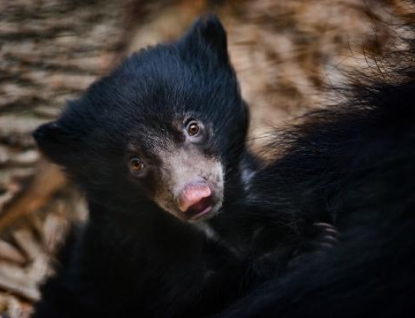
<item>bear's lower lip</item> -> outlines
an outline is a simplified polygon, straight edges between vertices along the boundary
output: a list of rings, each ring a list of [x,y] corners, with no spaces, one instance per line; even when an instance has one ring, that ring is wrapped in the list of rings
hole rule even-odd
[[[189,220],[193,221],[198,219],[202,217],[203,215],[207,214],[212,211],[213,207],[214,200],[212,196],[207,197],[201,200],[196,204],[192,206],[185,212],[186,216],[186,219]]]
[[[203,215],[207,214],[212,211],[212,206],[209,206],[207,207],[202,211],[196,214],[191,216],[189,219],[193,221],[198,219],[202,217]]]

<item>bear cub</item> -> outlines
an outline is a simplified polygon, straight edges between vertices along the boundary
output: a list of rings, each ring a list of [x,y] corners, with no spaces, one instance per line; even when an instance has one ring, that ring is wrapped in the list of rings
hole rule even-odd
[[[262,166],[247,150],[245,144],[249,121],[248,109],[241,96],[236,76],[229,59],[225,31],[216,16],[205,16],[197,20],[188,32],[176,42],[146,49],[134,54],[108,76],[96,81],[79,100],[70,102],[58,120],[38,128],[33,134],[41,151],[52,161],[64,167],[66,174],[85,192],[90,213],[88,222],[69,239],[56,275],[42,287],[42,300],[37,304],[35,317],[131,317],[137,315],[163,317],[206,316],[217,312],[265,280],[287,270],[293,258],[306,241],[303,228],[310,228],[311,223],[296,215],[279,214],[278,209],[260,204],[261,193],[250,186],[252,177]],[[324,225],[313,232],[325,233],[328,227]]]

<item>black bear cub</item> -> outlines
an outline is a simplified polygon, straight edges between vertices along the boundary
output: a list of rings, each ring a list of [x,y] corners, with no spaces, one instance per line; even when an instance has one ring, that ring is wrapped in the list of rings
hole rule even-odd
[[[225,30],[215,16],[207,16],[198,20],[184,37],[175,43],[153,47],[134,54],[110,75],[94,83],[79,100],[71,102],[57,121],[39,127],[34,134],[40,148],[52,161],[64,167],[67,174],[79,185],[86,195],[90,212],[90,220],[69,243],[57,274],[44,285],[42,292],[42,301],[37,304],[35,317],[78,317],[187,316],[200,317],[215,313],[268,276],[284,270],[301,238],[291,221],[276,222],[274,227],[257,231],[258,223],[265,223],[259,215],[252,218],[244,202],[251,177],[260,166],[244,147],[249,120],[247,107],[241,98],[236,77],[228,56]],[[279,219],[274,212],[273,221]]]

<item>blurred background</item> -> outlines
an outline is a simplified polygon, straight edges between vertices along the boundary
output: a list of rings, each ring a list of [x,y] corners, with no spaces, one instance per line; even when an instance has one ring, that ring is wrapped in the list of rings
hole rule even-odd
[[[249,144],[257,152],[272,127],[282,128],[307,110],[331,104],[335,99],[329,88],[345,85],[351,72],[362,71],[368,68],[367,56],[376,64],[389,50],[399,48],[399,36],[406,31],[401,25],[410,9],[404,1],[392,0],[170,0],[0,0],[0,316],[5,317],[29,317],[33,302],[39,299],[38,284],[52,273],[55,252],[72,222],[86,220],[87,214],[81,194],[65,180],[59,169],[42,158],[36,149],[31,133],[39,124],[55,119],[65,105],[65,101],[79,97],[83,90],[97,78],[107,73],[131,53],[143,47],[178,38],[199,14],[206,12],[217,12],[228,31],[229,52],[241,84],[242,95],[251,107],[252,120]]]

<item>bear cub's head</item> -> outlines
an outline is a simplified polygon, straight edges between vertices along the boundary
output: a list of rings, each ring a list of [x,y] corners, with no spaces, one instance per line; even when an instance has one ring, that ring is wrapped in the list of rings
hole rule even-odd
[[[185,35],[176,42],[149,48],[135,53],[109,75],[94,83],[79,100],[70,102],[58,120],[43,125],[35,131],[34,136],[42,152],[54,162],[64,167],[67,173],[86,193],[89,200],[112,206],[122,203],[129,206],[145,201],[152,201],[164,210],[183,221],[194,222],[208,219],[218,213],[226,197],[227,184],[233,183],[244,145],[248,124],[248,111],[241,98],[236,77],[228,57],[226,34],[219,20],[213,15],[200,17]]]

